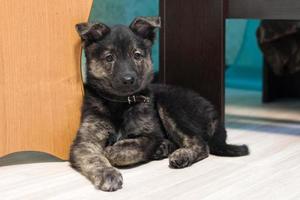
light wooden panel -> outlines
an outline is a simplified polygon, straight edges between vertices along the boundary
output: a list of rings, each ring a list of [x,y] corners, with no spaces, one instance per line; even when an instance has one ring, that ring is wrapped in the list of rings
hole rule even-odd
[[[28,0],[24,1],[16,0],[0,0],[0,99],[0,156],[19,151],[30,150],[46,152],[67,160],[70,143],[73,139],[79,124],[80,112],[83,90],[80,69],[80,41],[74,28],[75,24],[83,21],[87,21],[93,0]]]

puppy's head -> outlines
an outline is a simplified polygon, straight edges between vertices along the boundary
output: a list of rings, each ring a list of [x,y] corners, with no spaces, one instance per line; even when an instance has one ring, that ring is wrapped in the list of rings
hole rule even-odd
[[[120,96],[126,96],[131,95],[145,88],[151,81],[153,77],[153,72],[151,56],[151,49],[155,36],[155,29],[160,26],[160,17],[137,17],[130,25],[129,27],[121,25],[110,27],[102,23],[81,23],[76,25],[76,29],[82,39],[87,62],[87,83],[90,84],[104,92]]]

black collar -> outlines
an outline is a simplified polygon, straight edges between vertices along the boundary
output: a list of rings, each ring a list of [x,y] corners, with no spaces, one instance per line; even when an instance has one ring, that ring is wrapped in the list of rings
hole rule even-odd
[[[150,103],[150,97],[147,96],[148,91],[144,91],[128,96],[117,96],[109,94],[106,94],[90,86],[86,85],[85,84],[85,88],[89,90],[97,96],[108,101],[116,103],[127,103],[130,105],[138,103]]]
[[[125,97],[112,97],[102,94],[100,94],[98,93],[99,96],[108,101],[114,102],[117,103],[127,103],[131,105],[131,104],[142,103],[150,103],[150,97],[149,97],[142,95],[136,94],[138,95],[132,95]]]

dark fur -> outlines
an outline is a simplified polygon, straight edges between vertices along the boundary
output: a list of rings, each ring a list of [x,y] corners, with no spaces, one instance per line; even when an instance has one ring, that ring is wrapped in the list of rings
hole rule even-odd
[[[217,114],[211,104],[194,92],[189,90],[170,86],[150,84],[153,76],[151,57],[151,48],[154,38],[154,29],[160,25],[159,18],[147,18],[141,17],[134,20],[129,28],[125,26],[115,26],[110,28],[100,23],[96,24],[84,23],[77,25],[77,30],[82,38],[87,61],[87,81],[82,112],[81,125],[71,148],[70,158],[71,166],[78,170],[90,180],[98,188],[105,191],[113,191],[122,187],[122,176],[114,166],[127,166],[158,159],[169,157],[169,165],[173,168],[181,168],[186,167],[208,156],[209,152],[216,155],[227,156],[242,156],[248,154],[248,148],[244,146],[226,145],[226,132],[223,126],[219,123]],[[141,102],[129,105],[125,102],[114,102],[133,94],[148,96],[152,100],[148,103]],[[134,77],[130,83],[123,80],[127,76]]]

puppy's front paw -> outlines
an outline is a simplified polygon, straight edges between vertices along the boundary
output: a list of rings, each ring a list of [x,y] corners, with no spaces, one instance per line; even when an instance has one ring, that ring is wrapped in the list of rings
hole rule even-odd
[[[164,140],[157,149],[152,157],[153,159],[158,160],[165,158],[173,152],[175,151],[176,147],[176,145],[170,141],[168,140]]]
[[[97,175],[96,175],[94,180],[94,184],[96,188],[105,191],[110,191],[108,192],[115,191],[122,188],[123,180],[121,173],[119,171],[112,167],[107,167],[109,168],[106,168]]]
[[[169,156],[169,166],[172,168],[183,168],[189,166],[193,163],[192,161],[192,157],[193,153],[191,149],[183,148],[179,148],[181,149],[178,149]]]

